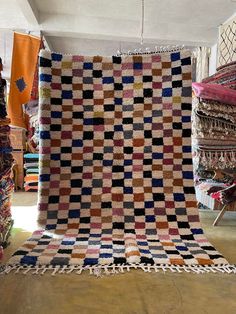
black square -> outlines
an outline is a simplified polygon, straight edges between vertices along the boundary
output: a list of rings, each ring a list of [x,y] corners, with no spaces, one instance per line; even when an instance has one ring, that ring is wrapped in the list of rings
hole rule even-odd
[[[134,97],[134,104],[143,104],[144,102],[144,97]]]
[[[115,111],[115,105],[111,104],[107,105],[104,105],[104,111]]]
[[[186,222],[180,221],[182,222],[178,221],[177,222],[178,228],[182,228],[189,229],[190,227],[188,222]]]
[[[115,165],[113,166],[112,167],[112,172],[114,173],[117,172],[115,173],[120,172],[124,172],[124,166]]]
[[[114,89],[117,90],[123,90],[123,84],[121,83],[114,83]]]
[[[80,223],[90,223],[90,217],[80,217]]]
[[[107,208],[112,208],[112,202],[103,202],[102,201],[101,206],[102,209]]]
[[[167,215],[167,221],[169,222],[173,222],[177,221],[177,219],[176,215]]]
[[[156,201],[164,201],[165,200],[165,196],[164,193],[153,193],[153,200]]]
[[[182,137],[191,137],[191,129],[183,129],[182,132]]]
[[[182,123],[180,122],[173,122],[173,129],[182,129]]]
[[[124,187],[124,179],[113,179],[112,182],[112,187]]]
[[[82,173],[83,169],[83,167],[81,166],[72,166],[71,169],[71,173]]]
[[[53,131],[61,131],[61,125],[59,124],[51,124],[50,126],[50,130]]]
[[[53,195],[49,196],[49,198],[48,203],[51,204],[55,204],[59,203],[60,196],[54,196]]]
[[[72,147],[61,147],[61,153],[66,154],[67,153],[71,154],[72,152]]]
[[[61,83],[64,84],[72,84],[72,76],[61,76]]]
[[[125,154],[132,154],[133,152],[133,147],[124,147],[124,149],[123,150]]]
[[[144,133],[144,138],[152,138],[152,131],[150,130],[145,130]]]
[[[84,90],[83,93],[83,99],[93,99],[93,90]]]
[[[94,78],[101,78],[102,76],[102,70],[93,70],[92,74]]]
[[[51,104],[54,105],[62,105],[62,98],[51,98]]]
[[[60,163],[61,167],[71,167],[71,160],[61,160]]]
[[[163,138],[153,138],[152,141],[152,145],[163,146],[164,142],[163,144]]]
[[[112,60],[114,64],[121,64],[121,57],[117,56],[112,56]]]
[[[114,135],[114,132],[112,131],[108,132],[104,132],[104,138],[107,139],[113,139]]]
[[[123,124],[133,124],[133,118],[123,118]]]
[[[144,171],[143,173],[143,177],[146,178],[152,178],[152,172],[150,171]]]
[[[135,216],[145,216],[145,209],[143,208],[134,208],[134,212]]]
[[[103,160],[103,154],[101,153],[93,153],[93,160]]]
[[[152,97],[153,95],[153,90],[149,88],[148,89],[144,89],[143,92],[144,97]]]
[[[77,187],[81,188],[82,186],[82,180],[80,179],[72,179],[71,182],[71,187],[74,188],[72,187]]]
[[[182,81],[180,80],[176,81],[173,81],[172,83],[172,87],[175,88],[181,88],[182,86]]]
[[[195,189],[192,185],[192,187],[183,187],[184,193],[185,194],[195,194]]]
[[[83,140],[89,140],[93,139],[94,135],[93,131],[84,131],[83,136]]]
[[[152,82],[152,76],[143,76],[143,82]]]
[[[122,229],[120,230],[124,229],[124,223],[122,222],[114,222],[113,225],[113,229]]]
[[[152,165],[152,159],[144,159],[143,161],[143,165]]]
[[[70,195],[70,202],[76,202],[74,203],[78,202],[81,202],[81,195],[79,194],[77,195]]]
[[[84,115],[83,116],[83,112],[78,112],[74,111],[72,115],[73,119],[83,119]]]

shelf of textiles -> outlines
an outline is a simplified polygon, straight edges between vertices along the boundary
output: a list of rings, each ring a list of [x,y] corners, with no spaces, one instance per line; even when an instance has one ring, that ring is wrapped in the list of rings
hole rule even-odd
[[[193,89],[196,96],[193,100],[193,111],[192,122],[193,138],[192,142],[193,150],[194,172],[195,178],[197,200],[202,204],[209,208],[216,210],[220,209],[223,205],[228,204],[227,210],[236,210],[236,62],[218,68],[216,74],[206,79],[201,83],[193,83]]]
[[[1,58],[0,60],[0,250],[2,253],[2,248],[7,246],[11,228],[13,223],[11,213],[11,196],[14,190],[14,186],[12,176],[12,168],[13,164],[12,149],[9,136],[10,130],[9,124],[10,120],[6,116],[5,90],[6,81],[1,78],[1,69],[2,71]]]
[[[24,187],[25,191],[30,192],[37,192],[38,190],[39,167],[39,154],[37,153],[28,153],[24,155],[24,166],[25,170]]]
[[[24,158],[23,160],[24,153],[26,149],[26,132],[25,130],[21,128],[11,127],[10,136],[11,145],[13,150],[12,153],[14,160],[14,166],[13,171],[14,169],[14,175],[15,189],[17,190],[18,188],[23,189],[24,185]]]

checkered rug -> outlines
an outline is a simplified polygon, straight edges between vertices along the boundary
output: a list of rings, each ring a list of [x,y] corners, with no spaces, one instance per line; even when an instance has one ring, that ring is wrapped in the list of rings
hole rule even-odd
[[[200,272],[221,270],[230,272],[234,270],[206,239],[200,225],[193,184],[191,145],[191,60],[189,51],[166,52],[154,55],[142,55],[115,57],[88,57],[63,55],[42,50],[40,54],[40,99],[41,147],[39,199],[39,221],[44,226],[43,230],[35,232],[12,257],[6,272],[14,268],[28,272],[31,268],[36,273],[43,273],[49,269],[53,269],[53,274],[63,272],[69,273],[75,270],[79,273],[88,268],[93,274],[122,272],[130,268],[141,268],[146,271],[163,269],[182,270]]]

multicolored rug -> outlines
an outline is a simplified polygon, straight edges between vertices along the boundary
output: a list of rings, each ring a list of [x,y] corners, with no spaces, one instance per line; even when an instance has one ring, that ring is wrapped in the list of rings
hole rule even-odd
[[[139,268],[145,271],[158,270],[205,272],[235,272],[234,266],[230,266],[206,239],[200,225],[193,184],[191,145],[191,60],[189,51],[166,52],[154,55],[141,55],[117,57],[88,57],[63,55],[42,50],[40,54],[40,102],[41,142],[39,200],[39,221],[44,226],[42,230],[37,231],[14,254],[5,270],[6,274],[13,269],[26,273],[32,270],[36,274],[52,270],[52,274],[61,273],[81,272],[85,269],[96,275],[123,272],[132,268]]]

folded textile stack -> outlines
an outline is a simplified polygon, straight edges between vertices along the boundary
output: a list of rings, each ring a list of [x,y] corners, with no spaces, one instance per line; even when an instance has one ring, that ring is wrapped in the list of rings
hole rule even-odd
[[[208,77],[203,80],[202,79],[202,83],[210,83],[219,84],[232,89],[236,89],[236,74],[235,76],[236,70],[236,61],[229,63],[218,68],[217,67],[217,72],[213,75]]]
[[[39,158],[39,154],[34,153],[29,153],[24,155],[24,159],[25,161],[24,166],[26,170],[25,181],[24,185],[25,191],[38,191],[39,167],[39,161],[38,163]]]
[[[214,170],[215,169],[232,169],[236,168],[236,91],[219,85],[203,83],[193,83],[193,88],[197,98],[193,102],[193,138],[194,156],[197,163],[197,168],[203,165],[202,169]]]
[[[7,115],[6,110],[5,96],[4,92],[5,88],[5,81],[1,77],[1,66],[0,68],[0,246],[4,247],[8,244],[8,239],[12,225],[12,220],[10,207],[11,199],[11,195],[14,189],[14,186],[12,178],[12,172],[13,158],[11,152],[12,150],[9,137],[10,129],[9,125],[10,121],[6,116]],[[0,60],[0,67],[1,65],[1,58]]]
[[[38,148],[39,142],[39,129],[38,110],[38,100],[36,99],[31,99],[28,103],[24,105],[24,111],[27,115],[29,117],[28,130],[28,143],[29,149],[33,152],[37,152],[39,147]]]
[[[204,193],[222,204],[227,204],[235,201],[236,157],[236,66],[236,62],[222,67],[218,69],[216,74],[208,78],[204,79],[202,83],[193,83],[193,89],[196,96],[193,101],[193,115],[192,119],[193,141],[193,149],[195,180],[197,187],[197,196],[200,195],[202,200]],[[215,175],[215,171],[218,171],[218,176]]]

